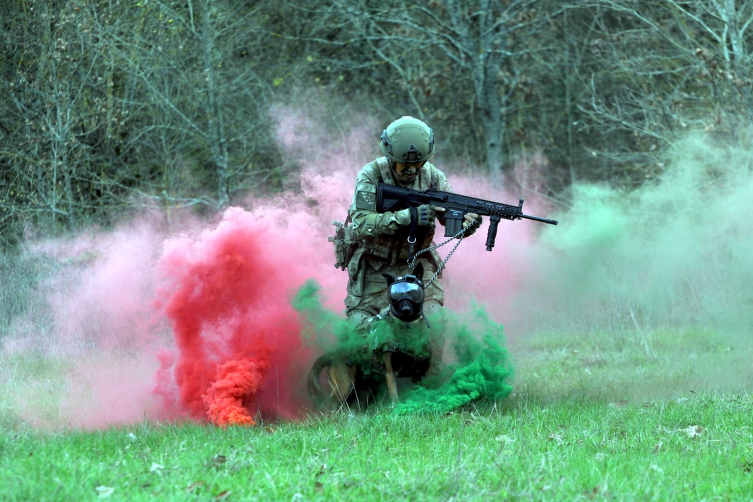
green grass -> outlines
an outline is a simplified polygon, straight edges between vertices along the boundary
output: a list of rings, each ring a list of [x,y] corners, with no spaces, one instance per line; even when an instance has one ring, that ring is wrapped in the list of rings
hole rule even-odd
[[[0,500],[90,500],[107,497],[113,500],[614,500],[750,500],[753,496],[753,398],[748,391],[753,349],[708,330],[689,329],[638,333],[544,334],[511,344],[517,375],[514,394],[503,403],[485,403],[450,414],[395,416],[388,407],[350,413],[311,414],[296,422],[261,423],[259,427],[221,429],[197,423],[173,424],[147,423],[101,431],[38,431],[25,426],[9,404],[0,411]],[[41,381],[56,389],[54,373],[61,363],[2,357],[4,391],[6,395]]]
[[[750,340],[706,329],[688,328],[645,332],[627,331],[608,333],[601,332],[580,334],[557,333],[537,336],[514,345],[511,349],[516,362],[515,366],[519,377],[516,383],[518,392],[533,393],[545,399],[550,395],[555,401],[567,398],[606,401],[624,401],[633,402],[655,398],[685,397],[717,389],[735,390],[741,385],[749,387],[753,382],[753,345]]]
[[[0,483],[3,500],[80,500],[96,498],[112,489],[112,500],[173,499],[209,500],[227,495],[232,500],[404,500],[558,500],[615,498],[621,500],[745,500],[753,494],[753,440],[750,426],[753,401],[748,394],[697,396],[687,401],[621,406],[572,402],[545,408],[518,396],[503,406],[436,416],[393,417],[387,410],[349,415],[311,416],[298,423],[264,425],[252,429],[232,428],[225,430],[195,424],[173,425],[150,424],[98,432],[41,433],[29,431],[6,432],[0,440]]]

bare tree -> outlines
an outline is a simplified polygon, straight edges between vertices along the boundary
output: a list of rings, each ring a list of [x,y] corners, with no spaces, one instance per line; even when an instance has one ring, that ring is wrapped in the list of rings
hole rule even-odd
[[[199,151],[210,152],[206,162],[211,167],[208,179],[214,186],[211,195],[197,199],[216,208],[227,207],[234,193],[243,192],[265,181],[277,168],[257,166],[254,161],[260,151],[269,141],[267,110],[269,86],[256,72],[256,66],[252,59],[257,47],[259,30],[252,29],[257,10],[215,0],[199,0],[187,2],[156,2],[143,5],[139,22],[144,25],[136,30],[119,32],[112,44],[118,51],[118,58],[125,73],[138,79],[144,89],[139,98],[151,119],[142,115],[141,126],[162,139],[149,141],[151,152],[158,143],[168,158],[200,158]],[[168,144],[171,151],[163,150]]]
[[[450,88],[454,91],[448,100],[461,100],[471,118],[471,130],[477,120],[483,137],[482,146],[486,169],[492,174],[501,174],[508,160],[505,148],[509,116],[515,112],[516,103],[512,98],[524,73],[526,57],[538,49],[537,31],[561,11],[539,11],[543,3],[535,0],[513,0],[501,1],[477,0],[462,2],[455,0],[413,2],[409,4],[397,0],[348,2],[337,0],[332,4],[331,21],[317,24],[308,35],[308,39],[329,46],[347,47],[350,55],[360,59],[356,61],[346,57],[348,67],[386,63],[394,72],[393,84],[399,84],[408,99],[409,106],[419,118],[441,111],[436,100],[441,91]]]
[[[682,2],[675,0],[636,3],[630,0],[605,0],[592,5],[598,19],[598,34],[591,46],[594,60],[600,62],[599,68],[581,74],[582,80],[589,92],[588,102],[581,105],[599,131],[628,132],[633,140],[617,145],[607,142],[599,149],[599,154],[624,163],[646,166],[647,176],[664,165],[657,155],[667,146],[673,145],[682,131],[696,129],[734,134],[742,124],[748,124],[753,116],[753,103],[751,99],[751,56],[747,49],[751,36],[749,30],[753,17],[753,1],[705,0],[694,2]]]
[[[100,62],[100,54],[83,19],[81,2],[72,2],[59,6],[41,1],[24,2],[21,9],[9,12],[14,26],[9,35],[15,44],[14,53],[5,60],[9,63],[3,84],[6,98],[1,101],[4,136],[0,154],[6,173],[6,182],[0,201],[6,215],[1,224],[7,224],[16,217],[41,223],[47,218],[54,227],[59,219],[71,226],[76,224],[77,218],[97,210],[92,203],[94,191],[100,196],[107,181],[97,174],[88,139],[106,126],[102,112],[106,84],[98,79],[96,70]]]

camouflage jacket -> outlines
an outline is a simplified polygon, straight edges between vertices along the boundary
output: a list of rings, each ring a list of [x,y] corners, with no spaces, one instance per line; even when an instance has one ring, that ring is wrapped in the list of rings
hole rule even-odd
[[[379,182],[392,185],[398,184],[392,173],[387,157],[382,157],[363,167],[357,177],[355,192],[349,213],[352,221],[352,229],[360,244],[354,254],[353,259],[358,260],[364,255],[377,269],[384,263],[392,265],[408,259],[409,255],[408,239],[410,223],[410,214],[408,209],[391,212],[377,213],[376,208],[376,190]],[[451,192],[451,187],[445,175],[428,161],[423,166],[416,179],[406,187],[417,190],[427,190],[434,184],[439,190]],[[435,226],[418,227],[416,251],[423,249],[431,245],[434,236]]]

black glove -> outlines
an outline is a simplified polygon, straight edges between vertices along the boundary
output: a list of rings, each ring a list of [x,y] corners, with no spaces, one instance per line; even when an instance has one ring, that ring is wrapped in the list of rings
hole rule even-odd
[[[434,225],[435,218],[436,214],[432,205],[424,204],[417,207],[417,226],[430,226]]]

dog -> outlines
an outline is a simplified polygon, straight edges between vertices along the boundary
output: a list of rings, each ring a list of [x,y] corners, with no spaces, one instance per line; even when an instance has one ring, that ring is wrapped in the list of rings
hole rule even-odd
[[[399,350],[395,347],[385,347],[380,354],[372,351],[371,355],[365,346],[360,353],[339,349],[322,355],[314,363],[308,375],[308,391],[313,402],[319,406],[326,401],[341,407],[347,405],[356,400],[361,403],[360,395],[365,395],[365,403],[378,392],[379,388],[385,383],[392,403],[399,402],[397,377],[409,377],[415,384],[429,372],[430,356],[421,357]],[[424,287],[422,280],[423,268],[419,262],[412,274],[396,277],[383,273],[388,286],[387,298],[389,305],[370,320],[369,324],[373,327],[376,322],[393,322],[392,331],[397,338],[400,330],[410,329],[411,325],[422,320],[428,324],[423,313]],[[330,391],[329,396],[325,397],[320,385],[320,374],[325,368]]]

